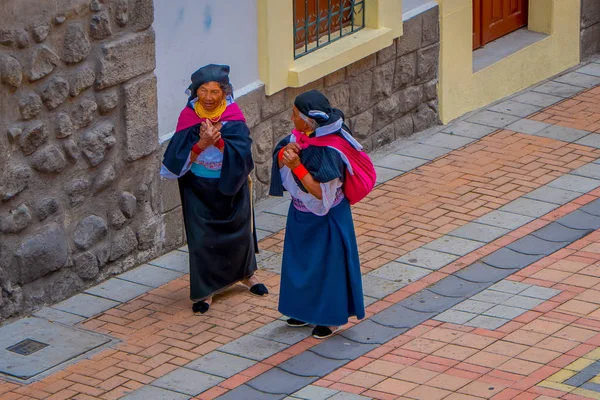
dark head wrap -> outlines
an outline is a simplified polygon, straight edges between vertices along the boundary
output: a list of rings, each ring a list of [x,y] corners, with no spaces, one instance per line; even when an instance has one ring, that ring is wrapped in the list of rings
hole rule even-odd
[[[311,90],[296,97],[294,104],[299,111],[305,116],[315,120],[319,126],[331,125],[340,119],[344,120],[344,115],[342,111],[332,107],[327,97],[317,90]]]
[[[229,77],[230,67],[226,65],[221,65],[209,64],[195,71],[191,76],[191,83],[188,89],[190,92],[190,100],[194,99],[197,96],[196,93],[200,86],[209,82],[215,82],[226,85],[230,85]]]

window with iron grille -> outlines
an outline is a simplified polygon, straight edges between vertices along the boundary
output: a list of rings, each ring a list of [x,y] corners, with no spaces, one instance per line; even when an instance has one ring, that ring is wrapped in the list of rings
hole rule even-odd
[[[365,26],[365,0],[294,0],[294,17],[295,59],[296,59],[361,29]]]

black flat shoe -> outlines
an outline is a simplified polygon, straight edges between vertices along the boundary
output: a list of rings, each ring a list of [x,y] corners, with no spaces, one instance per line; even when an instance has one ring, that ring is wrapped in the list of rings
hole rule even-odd
[[[293,318],[289,318],[286,322],[288,326],[293,327],[302,327],[307,325],[307,323]]]
[[[210,304],[203,301],[198,301],[200,302],[197,302],[192,305],[192,309],[195,315],[199,315],[204,314],[209,310],[210,306]]]
[[[316,326],[313,330],[312,334],[314,338],[321,339],[325,339],[331,336],[335,333],[341,329],[341,327],[337,327],[335,330],[331,330],[329,327],[323,326]]]
[[[253,295],[261,297],[268,295],[268,290],[264,284],[260,283],[252,286],[249,290]]]

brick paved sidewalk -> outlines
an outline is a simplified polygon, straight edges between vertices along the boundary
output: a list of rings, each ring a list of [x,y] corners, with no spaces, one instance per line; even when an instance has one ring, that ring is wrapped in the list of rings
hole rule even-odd
[[[600,74],[600,64],[593,63],[466,118],[397,147],[391,145],[392,153],[376,159],[382,185],[353,209],[359,243],[368,312],[366,322],[351,321],[343,333],[323,343],[309,337],[310,330],[285,328],[277,309],[285,201],[277,201],[259,214],[261,277],[273,293],[265,299],[252,297],[240,286],[218,297],[206,316],[194,317],[190,309],[186,249],[176,251],[42,312],[37,316],[120,340],[80,361],[37,377],[32,384],[0,380],[0,399],[114,399],[118,398],[211,399],[281,399],[292,394],[295,399],[497,399],[600,398],[600,295],[600,232],[600,221],[593,206],[600,195],[600,124],[600,87],[591,87]],[[411,326],[397,326],[393,313],[400,309],[418,317]],[[403,307],[407,300],[432,295],[413,309]],[[307,370],[303,360],[321,360]],[[446,292],[442,283],[450,282],[451,293]],[[476,263],[485,256],[488,264]],[[545,226],[548,233],[535,233]],[[493,258],[498,250],[505,256]]]

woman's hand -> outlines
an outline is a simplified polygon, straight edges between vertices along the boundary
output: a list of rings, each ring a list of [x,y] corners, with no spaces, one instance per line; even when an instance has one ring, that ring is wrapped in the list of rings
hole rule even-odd
[[[200,130],[200,139],[198,142],[198,146],[203,150],[216,143],[221,139],[221,134],[219,130],[215,127],[214,127],[210,121],[206,120],[207,121],[202,122]]]
[[[292,170],[300,165],[300,160],[299,156],[295,151],[286,149],[283,153],[283,164]]]
[[[296,154],[300,154],[301,150],[302,150],[299,144],[295,142],[291,142],[285,146],[285,149],[290,152],[292,152]]]

